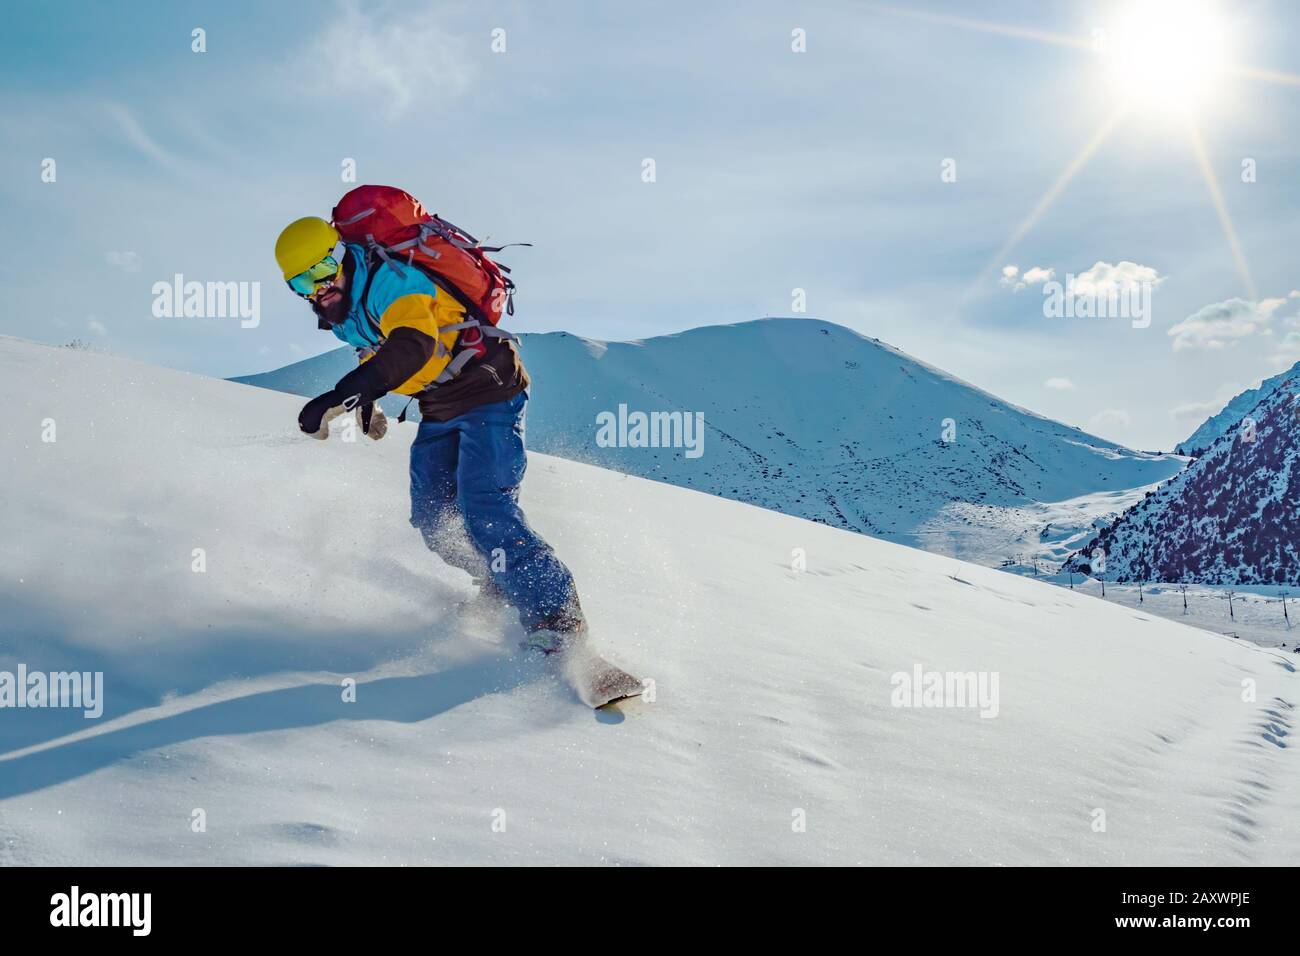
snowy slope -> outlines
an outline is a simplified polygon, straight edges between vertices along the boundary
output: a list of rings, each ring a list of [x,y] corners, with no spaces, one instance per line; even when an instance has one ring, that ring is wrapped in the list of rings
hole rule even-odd
[[[1091,572],[1108,580],[1176,582],[1231,585],[1300,585],[1300,417],[1291,395],[1300,389],[1300,373],[1274,388],[1263,400],[1247,411],[1255,427],[1236,429],[1221,436],[1180,475],[1143,498],[1086,544],[1066,565],[1080,570],[1091,567],[1094,550],[1105,551],[1105,570]]]
[[[1177,453],[1185,455],[1200,455],[1222,436],[1235,429],[1247,413],[1289,380],[1300,377],[1300,361],[1291,368],[1264,381],[1257,388],[1245,390],[1229,401],[1223,410],[1207,419],[1177,448]]]
[[[1293,746],[1300,689],[1292,655],[1262,650],[1049,586],[750,506],[537,454],[521,496],[532,521],[575,570],[601,648],[655,682],[655,700],[597,715],[513,653],[511,630],[469,625],[451,611],[467,584],[425,552],[405,520],[407,424],[379,443],[316,442],[295,434],[296,398],[86,353],[0,339],[0,442],[7,476],[0,506],[0,586],[3,592],[0,668],[103,670],[108,706],[98,722],[64,710],[0,710],[0,864],[738,863],[1005,864],[1300,863],[1300,749]],[[893,675],[916,668],[998,675],[997,715],[986,719],[970,708],[892,707]],[[355,703],[341,700],[345,678],[358,682]],[[206,572],[194,572],[194,548],[205,548]],[[803,549],[806,571],[791,570],[792,550]],[[57,441],[40,440],[53,419]]]
[[[1178,458],[1138,453],[1013,406],[882,343],[842,327],[812,319],[768,319],[728,326],[711,326],[637,342],[598,342],[563,333],[525,335],[522,353],[534,379],[531,425],[534,449],[707,492],[840,527],[993,564],[1025,530],[1019,509],[1101,492],[1114,493],[1168,479],[1184,465]],[[598,446],[597,415],[617,412],[621,404],[633,411],[702,411],[706,427],[702,456],[689,458],[682,448]],[[325,391],[353,364],[344,350],[241,381],[304,395]],[[974,527],[995,539],[965,551],[965,532]],[[956,440],[944,441],[945,419],[953,420]]]

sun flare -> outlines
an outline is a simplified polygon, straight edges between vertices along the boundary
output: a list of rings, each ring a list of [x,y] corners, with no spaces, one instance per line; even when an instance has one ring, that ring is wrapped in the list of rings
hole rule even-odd
[[[1169,117],[1186,137],[1207,189],[1247,297],[1253,301],[1258,297],[1245,252],[1231,220],[1225,195],[1219,184],[1202,128],[1214,128],[1202,119],[1227,101],[1226,91],[1246,80],[1300,89],[1300,75],[1239,59],[1238,39],[1247,40],[1249,17],[1225,0],[1113,0],[1104,25],[1091,25],[1091,36],[1058,32],[1020,23],[1004,23],[922,11],[909,7],[878,5],[881,12],[954,28],[1094,53],[1107,82],[1102,124],[1052,183],[971,285],[964,301],[972,299],[1009,254],[1041,220],[1067,186],[1123,122],[1126,128],[1166,134],[1168,124],[1160,121]]]
[[[1205,0],[1148,0],[1134,4],[1125,4],[1115,26],[1101,36],[1106,67],[1120,97],[1131,107],[1195,111],[1208,106],[1223,83],[1229,39],[1227,26],[1214,4]]]

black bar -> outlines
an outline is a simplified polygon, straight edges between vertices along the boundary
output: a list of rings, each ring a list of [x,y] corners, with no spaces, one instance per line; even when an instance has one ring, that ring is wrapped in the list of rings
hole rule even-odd
[[[979,869],[578,869],[507,869],[295,869],[43,868],[6,870],[0,918],[7,944],[30,939],[53,942],[77,933],[79,943],[196,942],[327,944],[358,938],[380,941],[425,933],[429,946],[449,945],[463,933],[486,933],[493,948],[514,931],[524,943],[625,948],[676,944],[678,930],[691,925],[694,942],[715,938],[733,948],[743,939],[764,943],[772,932],[814,933],[819,940],[840,927],[862,940],[902,932],[908,944],[967,943],[986,946],[1004,941],[1130,940],[1184,942],[1196,937],[1227,945],[1294,933],[1294,870],[1281,869]],[[101,894],[148,894],[148,935],[142,935],[144,895],[128,910],[119,896],[109,901],[120,913],[119,926],[52,926],[52,917],[68,922],[73,886],[78,887],[79,921],[99,911]]]

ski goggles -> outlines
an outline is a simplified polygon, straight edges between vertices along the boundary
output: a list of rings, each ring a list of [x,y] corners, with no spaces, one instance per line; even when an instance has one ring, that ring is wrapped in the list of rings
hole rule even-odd
[[[289,279],[287,283],[293,292],[301,296],[309,298],[316,294],[320,287],[332,283],[339,271],[339,263],[331,254],[314,265]]]

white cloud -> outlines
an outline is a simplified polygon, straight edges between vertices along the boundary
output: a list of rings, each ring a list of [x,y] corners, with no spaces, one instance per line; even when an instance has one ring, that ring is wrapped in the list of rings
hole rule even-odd
[[[1166,279],[1154,268],[1124,260],[1115,265],[1099,260],[1090,268],[1074,276],[1067,291],[1074,296],[1106,297],[1127,293],[1146,284],[1156,287]]]
[[[1131,423],[1130,415],[1126,411],[1119,409],[1105,409],[1092,417],[1089,422],[1089,431],[1099,434],[1102,432],[1117,428],[1127,428]]]
[[[1253,301],[1234,298],[1206,306],[1170,328],[1167,334],[1173,338],[1173,349],[1177,351],[1195,349],[1222,349],[1236,344],[1238,340],[1257,334],[1271,334],[1270,325],[1277,310],[1287,300],[1278,298]]]
[[[129,273],[139,272],[141,268],[141,258],[138,253],[131,251],[109,251],[104,257],[109,264]]]
[[[1074,383],[1068,378],[1062,377],[1051,377],[1044,384],[1046,388],[1056,390],[1073,390],[1075,387]]]
[[[341,5],[337,13],[324,19],[328,25],[312,45],[306,58],[312,76],[317,76],[322,64],[329,64],[328,87],[332,91],[359,96],[372,103],[391,121],[416,105],[426,109],[459,96],[468,90],[474,73],[462,40],[439,28],[434,12],[404,5],[387,9],[380,15],[349,0]]]
[[[1000,285],[1010,288],[1015,292],[1021,291],[1029,285],[1038,284],[1049,280],[1054,277],[1055,271],[1051,268],[1035,266],[1028,269],[1021,275],[1018,266],[1009,264],[1003,267],[1001,271]]]
[[[89,330],[100,336],[106,336],[108,331],[105,325],[93,316],[87,318],[86,326]]]

